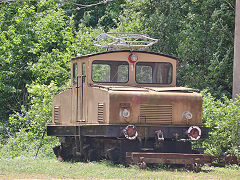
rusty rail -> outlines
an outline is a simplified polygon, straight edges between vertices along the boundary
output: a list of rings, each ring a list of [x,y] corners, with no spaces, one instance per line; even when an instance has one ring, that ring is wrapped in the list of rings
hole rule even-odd
[[[136,164],[140,166],[140,168],[145,169],[148,163],[149,164],[176,164],[185,165],[186,168],[190,170],[194,170],[195,172],[199,172],[204,164],[213,165],[218,165],[221,163],[220,162],[224,164],[239,164],[240,162],[236,157],[230,157],[220,158],[215,156],[211,156],[204,154],[192,154],[172,153],[159,153],[139,152],[127,152],[126,155],[126,161],[128,165],[132,164]]]

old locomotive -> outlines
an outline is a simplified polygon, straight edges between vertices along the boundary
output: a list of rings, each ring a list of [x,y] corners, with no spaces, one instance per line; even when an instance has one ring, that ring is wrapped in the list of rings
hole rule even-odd
[[[152,52],[133,50],[136,48],[146,47],[157,41],[140,34],[120,34],[120,38],[118,37],[116,42],[105,45],[110,51],[78,57],[72,59],[72,84],[70,88],[61,93],[56,95],[53,100],[53,115],[52,124],[47,126],[47,132],[49,136],[56,136],[60,138],[61,146],[54,148],[55,154],[66,160],[98,160],[104,158],[110,159],[114,162],[125,163],[135,162],[138,163],[160,163],[193,164],[205,157],[195,154],[190,142],[185,139],[196,140],[203,138],[207,138],[208,134],[207,128],[202,127],[202,96],[198,91],[190,88],[180,87],[176,87],[177,58]],[[103,34],[113,38],[114,33]],[[137,37],[137,40],[128,40]],[[126,46],[131,48],[126,50]],[[125,50],[121,49],[125,46]]]

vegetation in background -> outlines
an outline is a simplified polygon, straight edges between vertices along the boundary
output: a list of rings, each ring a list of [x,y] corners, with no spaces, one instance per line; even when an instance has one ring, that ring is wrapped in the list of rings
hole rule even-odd
[[[10,116],[9,120],[10,128],[9,130],[10,134],[7,141],[0,150],[1,156],[7,157],[28,156],[32,157],[36,155],[39,147],[40,149],[40,144],[41,138],[46,128],[47,123],[51,121],[51,113],[52,97],[60,90],[53,82],[48,85],[32,84],[28,89],[30,101],[28,111],[23,105],[20,113],[16,113]],[[40,150],[39,155],[42,156],[53,156],[52,148],[58,143],[57,139],[53,137],[45,137],[42,142],[43,146]]]
[[[127,32],[146,33],[160,41],[149,50],[179,57],[178,84],[201,89],[207,89],[212,95],[204,93],[203,112],[203,119],[206,126],[210,127],[210,139],[204,142],[207,152],[213,154],[219,154],[225,152],[239,154],[239,101],[230,100],[232,89],[232,67],[233,59],[234,15],[235,0],[204,1],[196,0],[163,1],[141,0],[116,0],[87,8],[82,8],[77,4],[96,4],[97,0],[73,0],[69,1],[55,0],[40,1],[36,0],[18,0],[0,3],[0,123],[0,152],[2,156],[14,157],[27,155],[31,156],[35,154],[47,122],[51,119],[51,103],[53,95],[63,90],[69,85],[70,73],[70,58],[77,56],[102,51],[92,45],[95,37],[101,33],[110,31],[115,32]],[[58,143],[56,139],[47,137],[44,141],[40,152],[41,156],[52,156],[51,147]]]

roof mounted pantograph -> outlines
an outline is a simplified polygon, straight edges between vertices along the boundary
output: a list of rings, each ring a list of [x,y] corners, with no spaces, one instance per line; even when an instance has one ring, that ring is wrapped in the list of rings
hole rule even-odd
[[[107,50],[112,50],[131,49],[145,49],[149,47],[158,42],[158,39],[150,38],[148,35],[135,33],[113,33],[109,32],[107,33],[103,33],[98,36],[97,36],[96,40],[93,44],[98,47],[105,48],[107,48]]]

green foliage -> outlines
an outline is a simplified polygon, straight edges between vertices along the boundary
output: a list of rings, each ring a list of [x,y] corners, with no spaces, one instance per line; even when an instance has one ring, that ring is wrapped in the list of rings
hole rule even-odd
[[[65,53],[71,55],[66,49],[66,47],[70,46],[73,35],[73,30],[71,23],[71,18],[69,18],[63,13],[61,9],[54,9],[58,4],[54,3],[54,1],[49,0],[39,4],[36,2],[26,2],[18,1],[10,3],[2,3],[0,11],[0,57],[1,64],[0,68],[1,72],[0,79],[0,119],[6,121],[9,115],[14,112],[19,112],[22,105],[26,106],[28,102],[28,94],[26,85],[31,83],[37,79],[46,79],[42,76],[43,72],[39,73],[40,68],[46,71],[50,69],[43,68],[41,63],[46,56],[58,56],[57,52]],[[47,3],[49,9],[53,9],[49,12],[47,9],[44,13],[40,10],[44,10]],[[69,71],[66,64],[59,64],[59,66],[64,68]],[[52,79],[47,78],[45,84],[49,84]],[[48,65],[56,63],[52,63],[53,59],[49,58]],[[61,73],[54,73],[55,76],[51,75],[53,79]],[[35,65],[35,70],[31,67]],[[62,57],[61,53],[58,58]],[[62,80],[67,76],[63,76]]]
[[[100,51],[100,49],[94,46],[93,43],[98,35],[104,32],[103,28],[101,27],[96,28],[90,27],[86,27],[81,24],[79,26],[79,31],[76,31],[76,36],[75,34],[74,42],[71,47],[71,51],[73,52],[74,56],[78,56],[83,55],[95,53]]]
[[[77,9],[82,6],[77,5],[79,4],[88,5],[92,4],[96,4],[96,0],[75,0],[71,1],[67,1],[61,5],[63,6],[63,10],[64,8],[69,16],[74,16],[74,23],[78,31],[80,29],[79,24],[86,27],[94,27],[102,26],[104,27],[104,31],[107,31],[112,28],[116,27],[117,21],[118,23],[118,18],[122,11],[122,9],[121,4],[124,3],[124,0],[118,0],[110,1],[107,3],[102,4],[97,6],[93,6],[88,8]]]
[[[30,108],[27,110],[23,105],[22,108],[21,113],[16,113],[11,116],[9,120],[10,126],[10,130],[11,134],[6,143],[0,150],[2,156],[16,157],[17,156],[31,156],[35,155],[40,144],[40,141],[43,133],[46,129],[46,125],[51,121],[51,113],[52,99],[55,94],[62,89],[58,88],[52,81],[49,86],[45,85],[33,84],[30,86],[28,86],[29,97],[30,101]],[[47,156],[52,155],[51,151],[53,146],[58,142],[55,138],[49,137],[45,137],[43,141],[43,146],[40,150],[40,154]]]
[[[239,142],[240,136],[240,103],[239,98],[234,100],[234,101],[229,99],[225,96],[220,100],[216,100],[211,94],[204,91],[203,94],[203,122],[209,129],[209,139],[206,139],[203,144],[205,146],[207,154],[221,155],[219,154],[226,153],[234,154],[240,157],[240,140]]]
[[[52,99],[55,94],[59,91],[59,88],[52,82],[49,86],[45,85],[33,84],[30,86],[28,86],[28,88],[30,103],[29,109],[26,109],[23,105],[21,113],[17,113],[10,116],[9,122],[11,126],[11,132],[16,132],[21,129],[25,129],[34,133],[36,137],[37,136],[40,137],[42,132],[43,132],[45,127],[46,123],[51,121],[51,115]]]
[[[186,84],[191,87],[195,87],[199,89],[207,89],[215,96],[219,98],[224,94],[231,98],[232,88],[232,78],[233,56],[234,19],[234,9],[231,4],[235,5],[233,0],[229,1],[220,0],[222,1],[191,1],[187,4],[183,4],[183,10],[187,12],[180,25],[180,31],[178,37],[178,41],[177,54],[181,61],[179,68],[179,84]]]
[[[25,3],[21,3],[21,5],[17,5],[13,3],[10,3],[6,5],[1,4],[0,13],[0,60],[1,64],[0,69],[1,73],[0,78],[0,118],[2,121],[7,119],[8,115],[9,114],[15,111],[19,111],[20,109],[19,103],[21,106],[22,104],[26,105],[27,101],[27,91],[25,87],[26,83],[31,82],[32,74],[27,67],[29,61],[35,61],[36,56],[30,52],[31,47],[34,40],[34,35],[33,31],[34,23],[31,23],[32,14],[34,11],[34,7],[29,4]]]
[[[5,157],[12,158],[21,156],[28,157],[34,157],[36,154],[39,147],[38,157],[54,157],[53,151],[52,148],[58,144],[58,140],[54,137],[45,137],[42,142],[42,146],[40,148],[40,143],[41,139],[37,137],[35,133],[30,131],[28,131],[25,129],[21,129],[21,130],[12,136],[9,137],[7,143],[0,148],[0,151],[1,157]]]
[[[144,22],[141,18],[142,13],[138,10],[142,7],[142,3],[135,1],[133,1],[127,0],[125,4],[124,2],[122,5],[123,10],[121,14],[119,15],[118,20],[117,22],[116,20],[117,26],[117,27],[113,29],[109,30],[112,32],[120,32],[137,33],[143,33],[143,34],[147,32],[146,29],[146,27],[144,27]]]
[[[62,86],[69,78],[70,80],[70,63],[69,58],[70,60],[70,55],[59,51],[58,49],[54,49],[51,53],[46,53],[48,52],[42,53],[42,54],[39,58],[38,62],[35,63],[29,66],[31,70],[35,76],[36,82],[40,84],[50,84],[51,81],[54,81],[58,86]]]
[[[73,15],[69,16],[65,10],[61,9],[61,4],[55,0],[48,0],[46,1],[37,1],[25,2],[19,1],[7,3],[0,3],[0,60],[1,64],[0,68],[1,72],[0,79],[0,119],[7,123],[9,114],[16,112],[20,112],[22,105],[27,106],[28,102],[28,94],[26,85],[36,81],[39,83],[48,85],[53,79],[59,86],[63,85],[70,76],[70,63],[69,59],[79,54],[87,54],[98,51],[92,46],[93,38],[102,32],[103,32],[102,28],[93,29],[92,27],[79,26],[79,30],[76,29]]]

